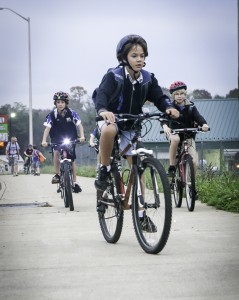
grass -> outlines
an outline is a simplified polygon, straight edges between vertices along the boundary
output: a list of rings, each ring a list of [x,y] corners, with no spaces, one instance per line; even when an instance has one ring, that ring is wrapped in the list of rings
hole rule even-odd
[[[90,177],[94,178],[95,176],[96,178],[96,167],[94,166],[80,166],[82,167],[77,166],[77,176]],[[44,174],[54,174],[54,170],[53,165],[42,165],[41,169],[41,173]]]

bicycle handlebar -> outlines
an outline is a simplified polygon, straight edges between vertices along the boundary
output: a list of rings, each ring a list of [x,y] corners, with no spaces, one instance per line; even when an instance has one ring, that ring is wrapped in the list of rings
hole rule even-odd
[[[51,147],[63,145],[67,145],[72,144],[70,145],[83,144],[77,139],[72,141],[70,140],[69,140],[66,142],[62,141],[64,142],[54,143],[47,143],[47,147],[51,146]]]
[[[120,123],[130,121],[135,121],[140,120],[142,121],[148,119],[152,119],[155,117],[156,117],[155,119],[161,122],[163,121],[167,121],[168,119],[164,118],[165,114],[161,113],[144,113],[136,115],[130,114],[115,114],[115,123]],[[99,121],[104,120],[103,117],[99,116],[97,116],[96,119],[96,121]]]
[[[210,131],[210,129],[209,127],[207,131],[203,131],[202,128],[203,127],[197,127],[195,128],[189,128],[173,129],[171,130],[171,134],[184,133],[195,132],[195,133],[199,132],[203,132],[207,133],[205,132]],[[164,133],[163,129],[162,131],[161,129],[160,134]]]

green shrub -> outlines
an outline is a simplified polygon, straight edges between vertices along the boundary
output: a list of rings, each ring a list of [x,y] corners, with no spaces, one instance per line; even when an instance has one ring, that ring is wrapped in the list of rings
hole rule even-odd
[[[225,172],[220,175],[210,175],[208,178],[205,174],[197,177],[197,183],[199,198],[202,202],[206,203],[211,206],[215,206],[218,210],[219,209],[227,211],[239,213],[239,179],[238,174],[230,172]]]

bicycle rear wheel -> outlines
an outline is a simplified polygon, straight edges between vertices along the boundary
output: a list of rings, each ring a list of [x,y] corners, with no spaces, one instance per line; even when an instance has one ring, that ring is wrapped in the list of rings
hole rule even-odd
[[[30,164],[27,165],[26,173],[29,174],[30,172]]]
[[[69,163],[65,163],[63,167],[64,172],[63,170],[64,189],[64,199],[65,207],[69,207],[70,211],[73,211],[74,209],[73,199],[72,192],[72,183],[71,172]]]
[[[170,233],[172,213],[172,206],[170,188],[166,173],[160,162],[154,158],[144,158],[142,162],[143,170],[140,172],[138,180],[136,179],[133,187],[132,200],[132,214],[134,227],[137,239],[140,245],[145,252],[152,254],[157,254],[165,247]],[[144,201],[144,217],[140,221],[139,212],[142,208],[139,200],[140,194],[141,189]],[[142,187],[138,190],[137,182]]]
[[[195,207],[196,188],[195,187],[195,176],[193,163],[192,158],[189,154],[185,158],[185,188],[186,200],[187,206],[189,211],[193,211]]]
[[[124,212],[121,206],[121,199],[115,195],[119,194],[120,182],[119,174],[115,169],[115,172],[112,168],[111,172],[112,182],[108,193],[97,190],[97,209],[100,227],[103,235],[105,239],[108,243],[116,243],[119,239],[121,235],[123,224]]]
[[[180,208],[182,204],[183,192],[183,187],[182,185],[180,173],[179,166],[177,166],[176,170],[175,175],[172,179],[172,183],[173,193],[175,204],[176,207]]]

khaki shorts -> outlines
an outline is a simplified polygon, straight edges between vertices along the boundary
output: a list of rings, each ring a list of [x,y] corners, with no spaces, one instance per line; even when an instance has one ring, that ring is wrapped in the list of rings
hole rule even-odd
[[[186,140],[188,143],[188,152],[192,157],[194,162],[198,163],[198,154],[196,150],[196,144],[194,139],[190,138],[191,139],[186,139]],[[169,143],[170,143],[172,139],[176,139],[176,140],[180,141],[179,135],[177,134],[173,135],[170,135],[168,141],[169,139]]]
[[[119,148],[121,152],[128,144],[133,137],[135,132],[131,130],[132,131],[124,131],[120,130],[120,137]],[[99,131],[101,132],[102,128],[105,126],[107,126],[107,123],[103,120],[98,122]],[[135,149],[137,147],[134,145],[132,145],[130,149],[124,154],[127,156],[132,156],[132,155],[131,151]],[[119,130],[117,124],[114,124],[118,133]]]

